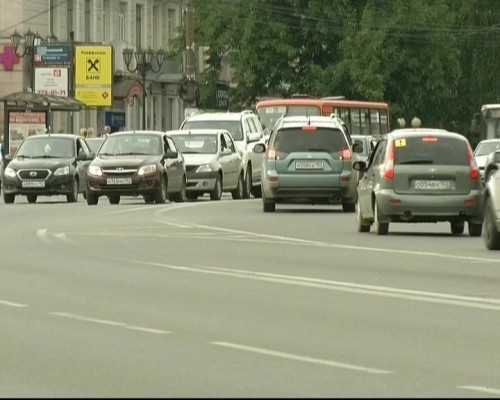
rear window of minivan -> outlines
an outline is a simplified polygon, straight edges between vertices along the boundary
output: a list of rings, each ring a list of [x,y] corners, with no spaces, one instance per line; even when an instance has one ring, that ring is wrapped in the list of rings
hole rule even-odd
[[[396,165],[407,164],[427,164],[450,165],[468,165],[468,155],[467,142],[462,140],[448,137],[439,137],[430,135],[426,136],[400,138],[394,140],[394,161]]]
[[[332,153],[341,152],[343,148],[348,148],[343,132],[340,129],[332,128],[310,127],[309,130],[306,126],[305,130],[302,128],[285,128],[277,131],[272,146],[277,151],[283,153],[321,151]]]

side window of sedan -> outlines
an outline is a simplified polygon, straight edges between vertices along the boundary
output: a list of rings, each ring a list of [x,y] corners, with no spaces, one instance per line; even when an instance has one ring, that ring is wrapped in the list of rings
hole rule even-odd
[[[223,139],[225,140],[226,146],[226,147],[230,149],[232,153],[236,152],[235,146],[232,140],[230,135],[227,133],[223,133]]]

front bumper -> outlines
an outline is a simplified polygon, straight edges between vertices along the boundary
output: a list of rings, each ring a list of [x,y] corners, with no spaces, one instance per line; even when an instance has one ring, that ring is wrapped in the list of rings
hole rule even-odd
[[[46,179],[34,180],[21,180],[18,176],[14,177],[4,176],[2,184],[4,193],[18,195],[37,195],[46,196],[71,194],[73,192],[74,176],[70,174],[66,175],[56,176],[52,174]]]
[[[137,195],[151,194],[157,192],[160,182],[159,174],[152,174],[144,176],[135,175],[131,177],[126,177],[131,179],[130,183],[108,184],[108,180],[109,176],[99,176],[87,175],[87,191],[100,196],[111,195],[136,196]]]
[[[208,192],[212,191],[215,187],[216,183],[219,173],[215,171],[211,172],[199,173],[192,171],[187,171],[187,180],[186,191],[199,193]]]

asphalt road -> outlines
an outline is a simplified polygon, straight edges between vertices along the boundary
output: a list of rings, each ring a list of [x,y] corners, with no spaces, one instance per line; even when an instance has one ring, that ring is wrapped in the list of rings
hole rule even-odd
[[[455,397],[500,397],[500,252],[487,251],[481,238],[451,236],[448,224],[392,224],[386,237],[356,232],[355,214],[344,214],[338,206],[278,206],[275,213],[263,213],[260,200],[230,200],[146,205],[140,198],[125,198],[118,206],[101,199],[98,206],[88,207],[82,198],[75,204],[67,204],[62,197],[41,197],[35,205],[17,197],[14,205],[0,204],[0,358],[0,397]]]

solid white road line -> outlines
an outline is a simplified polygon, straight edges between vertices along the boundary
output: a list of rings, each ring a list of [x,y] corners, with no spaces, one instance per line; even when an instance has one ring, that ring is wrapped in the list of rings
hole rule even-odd
[[[162,330],[144,327],[133,326],[126,323],[113,321],[109,320],[98,319],[64,312],[50,312],[49,314],[61,317],[77,320],[105,325],[119,327],[132,330],[141,331],[149,333],[160,334],[169,334],[172,332]]]
[[[459,386],[458,388],[462,389],[467,390],[485,393],[497,395],[497,396],[500,395],[500,389],[496,389],[482,386]]]
[[[2,305],[19,308],[26,307],[28,307],[28,305],[17,303],[9,301],[4,300],[0,300],[0,305]]]
[[[327,360],[298,355],[277,351],[242,345],[226,342],[217,342],[210,342],[210,344],[254,353],[296,361],[322,365],[330,367],[339,368],[374,374],[391,374],[394,372],[391,371],[373,368],[357,365],[346,363]]]

